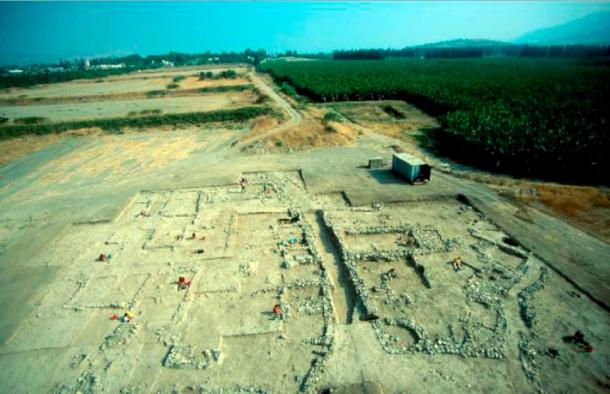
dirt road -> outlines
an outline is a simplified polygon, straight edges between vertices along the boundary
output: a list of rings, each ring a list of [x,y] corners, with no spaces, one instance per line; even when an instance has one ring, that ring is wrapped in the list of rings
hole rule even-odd
[[[266,138],[268,136],[295,126],[299,124],[302,120],[302,116],[297,110],[292,107],[292,105],[283,98],[262,78],[255,73],[250,73],[249,75],[255,87],[265,94],[287,113],[289,117],[288,121],[277,126],[256,137],[255,139],[247,141],[250,143]]]

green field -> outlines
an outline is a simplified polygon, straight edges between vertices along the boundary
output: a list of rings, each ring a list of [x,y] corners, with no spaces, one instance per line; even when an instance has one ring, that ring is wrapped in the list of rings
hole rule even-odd
[[[610,66],[606,63],[590,61],[531,59],[493,59],[448,60],[392,59],[381,61],[332,61],[298,62],[270,61],[260,66],[262,70],[271,72],[277,82],[289,82],[299,93],[320,102],[353,100],[400,99],[409,102],[438,117],[443,127],[437,135],[437,147],[451,156],[519,175],[537,176],[581,182],[609,182],[608,176],[604,170],[610,164],[607,153],[610,149],[606,109],[610,107]]]

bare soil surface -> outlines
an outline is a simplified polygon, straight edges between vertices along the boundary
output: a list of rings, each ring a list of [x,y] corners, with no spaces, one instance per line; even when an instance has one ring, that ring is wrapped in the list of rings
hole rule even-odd
[[[176,113],[210,111],[225,108],[234,108],[251,104],[256,98],[252,92],[246,91],[238,93],[215,94],[181,97],[147,98],[127,100],[107,100],[96,102],[32,105],[6,106],[0,108],[0,116],[8,118],[12,120],[32,116],[48,118],[51,122],[119,117],[126,116],[132,112],[151,111],[160,111],[164,113]]]
[[[65,83],[43,85],[39,85],[27,88],[16,88],[0,91],[0,98],[6,99],[15,98],[40,97],[44,98],[51,97],[76,96],[82,95],[105,94],[127,92],[142,92],[160,89],[165,89],[166,85],[171,81],[171,77],[159,77],[161,78],[139,79],[124,79],[117,81],[110,81],[105,79],[95,80],[78,80]]]
[[[425,114],[413,106],[401,101],[385,100],[380,101],[344,102],[325,105],[343,116],[348,120],[376,133],[398,138],[406,138],[415,136],[421,134],[424,129],[439,127],[439,125],[435,119]]]
[[[198,67],[194,68],[151,70],[138,73],[133,73],[91,80],[76,80],[64,83],[40,85],[26,88],[13,88],[0,90],[0,99],[43,98],[83,96],[140,92],[145,92],[153,90],[163,90],[172,82],[174,77],[179,76],[188,77],[184,80],[178,82],[183,88],[219,85],[239,84],[244,79],[220,80],[213,80],[205,82],[193,82],[198,80],[199,73],[205,71],[211,71],[215,74],[228,69],[227,67],[211,68],[204,68]],[[231,68],[242,75],[248,70],[243,67],[235,67]]]
[[[50,144],[57,142],[62,137],[58,135],[54,134],[53,135],[35,136],[28,135],[23,137],[0,141],[0,165],[6,164],[23,157],[31,153],[39,150]]]
[[[111,135],[88,132],[65,136],[0,169],[0,391],[76,393],[113,392],[303,392],[372,390],[376,392],[607,392],[610,382],[610,340],[608,244],[534,208],[521,209],[488,185],[434,169],[430,184],[412,186],[386,168],[368,170],[368,158],[380,157],[389,162],[396,149],[422,153],[410,141],[370,130],[354,121],[323,121],[327,107],[296,109],[268,84],[254,75],[253,81],[285,115],[286,119],[262,118],[246,124],[219,124]],[[311,148],[297,139],[300,130],[324,141],[325,135],[349,134],[340,146]],[[562,339],[580,329],[594,351]],[[265,143],[294,138],[294,148]],[[458,271],[451,265],[458,256],[462,265]]]

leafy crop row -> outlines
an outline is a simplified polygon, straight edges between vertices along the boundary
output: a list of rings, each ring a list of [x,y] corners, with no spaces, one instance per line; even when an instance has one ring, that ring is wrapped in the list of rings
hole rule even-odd
[[[157,114],[147,116],[129,117],[102,119],[87,120],[39,124],[31,124],[0,126],[0,140],[19,136],[27,134],[43,134],[58,133],[70,130],[94,127],[99,127],[105,130],[115,130],[127,127],[138,128],[154,127],[164,125],[191,124],[226,121],[243,121],[271,113],[271,108],[263,106],[252,106],[229,110],[223,110],[204,112]]]
[[[294,86],[298,92],[318,101],[401,99],[408,101],[439,117],[442,124],[440,146],[450,147],[449,154],[476,157],[477,161],[515,173],[538,176],[558,176],[565,179],[609,182],[605,169],[610,163],[607,155],[610,150],[607,108],[610,108],[610,68],[606,65],[563,60],[514,59],[438,60],[406,59],[390,59],[382,61],[329,61],[295,62],[271,61],[263,64],[262,69],[270,72],[280,83],[287,82]]]

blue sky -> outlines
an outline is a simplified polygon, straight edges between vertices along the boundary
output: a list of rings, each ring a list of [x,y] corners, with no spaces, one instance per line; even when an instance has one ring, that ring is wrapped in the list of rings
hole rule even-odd
[[[479,38],[511,40],[526,32],[567,22],[597,11],[610,11],[610,2],[579,3],[557,2],[446,2],[427,2],[209,2],[168,3],[158,2],[96,2],[36,3],[24,2],[0,3],[0,64],[56,60],[62,57],[164,53],[172,50],[184,52],[223,51],[239,51],[247,48],[274,51],[293,49],[301,52],[351,48],[399,47],[457,38]]]

